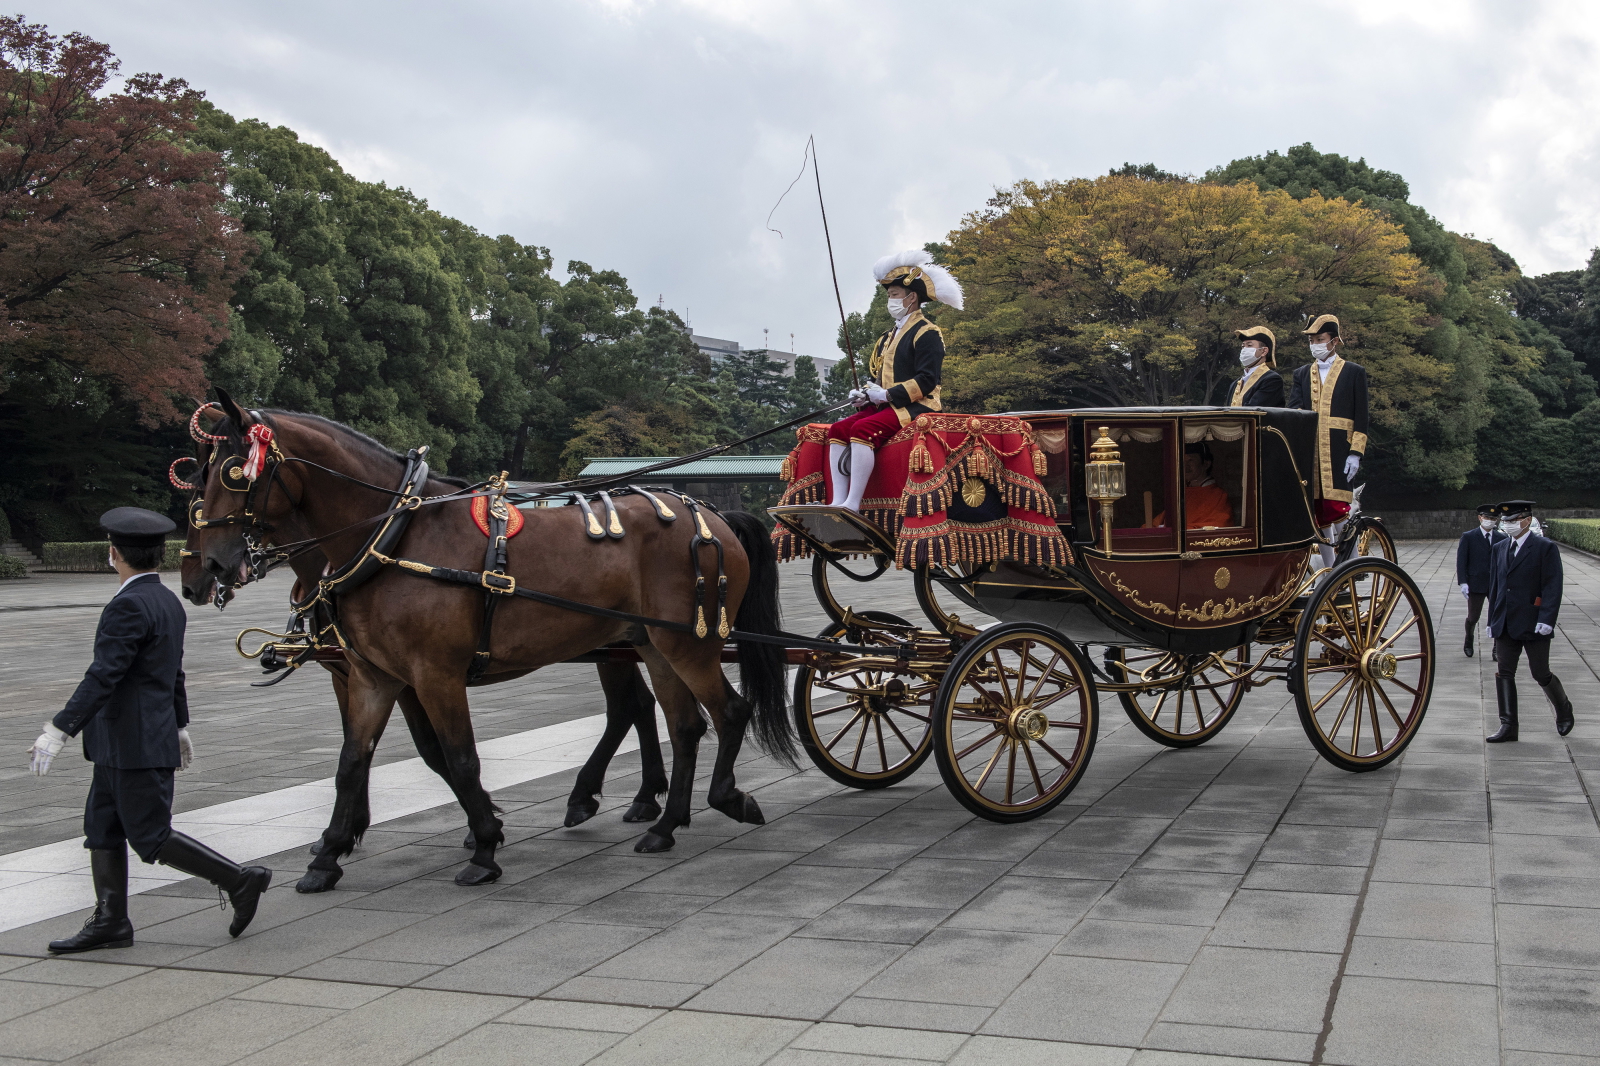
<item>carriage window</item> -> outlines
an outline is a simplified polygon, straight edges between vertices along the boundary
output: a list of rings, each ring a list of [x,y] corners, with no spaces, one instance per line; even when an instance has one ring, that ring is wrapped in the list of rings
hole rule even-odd
[[[1232,529],[1250,524],[1246,487],[1249,483],[1248,421],[1243,420],[1185,420],[1183,431],[1183,464],[1185,526],[1187,530]]]
[[[1065,422],[1054,424],[1042,424],[1035,421],[1033,432],[1034,441],[1046,458],[1046,473],[1040,480],[1046,491],[1056,502],[1060,522],[1069,522],[1071,513],[1070,486],[1070,470],[1067,451],[1067,427]]]
[[[1127,494],[1113,505],[1113,549],[1117,551],[1177,551],[1176,510],[1173,504],[1177,473],[1174,452],[1175,424],[1170,422],[1109,424],[1110,435],[1117,442],[1126,471]],[[1098,437],[1098,423],[1091,420],[1084,425],[1088,436],[1084,450]],[[1096,504],[1094,518],[1096,534],[1103,528]]]

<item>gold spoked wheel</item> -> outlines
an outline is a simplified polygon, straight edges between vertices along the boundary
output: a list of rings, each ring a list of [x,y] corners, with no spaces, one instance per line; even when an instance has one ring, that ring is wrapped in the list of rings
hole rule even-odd
[[[1354,543],[1351,553],[1351,558],[1378,558],[1394,562],[1399,559],[1393,538],[1382,523],[1368,519],[1358,519],[1359,527],[1353,534]]]
[[[1106,672],[1117,682],[1143,685],[1139,691],[1117,693],[1124,709],[1136,727],[1150,739],[1173,748],[1196,747],[1217,735],[1236,712],[1246,691],[1253,665],[1248,644],[1228,651],[1188,656],[1147,648],[1108,648],[1105,657]]]
[[[907,778],[925,762],[931,750],[930,705],[938,680],[891,672],[866,657],[840,655],[837,670],[805,666],[796,671],[793,718],[802,743],[814,763],[836,782],[862,789],[884,788]],[[892,632],[859,629],[849,638],[844,624],[834,624],[818,635],[822,639],[885,645],[887,660],[893,660],[896,640]],[[889,613],[868,611],[857,616],[868,620],[910,626],[902,619]]]
[[[1065,800],[1088,766],[1097,735],[1097,696],[1091,676],[1076,647],[1049,629],[1016,622],[982,631],[962,648],[947,671],[934,702],[934,748],[941,775],[953,795],[970,811],[995,822],[1018,822],[1037,817]]]
[[[1434,675],[1434,633],[1426,601],[1404,570],[1390,560],[1359,557],[1336,567],[1313,592],[1297,626],[1294,663],[1288,678],[1304,730],[1323,758],[1352,773],[1377,769],[1400,755],[1421,726],[1429,701]]]

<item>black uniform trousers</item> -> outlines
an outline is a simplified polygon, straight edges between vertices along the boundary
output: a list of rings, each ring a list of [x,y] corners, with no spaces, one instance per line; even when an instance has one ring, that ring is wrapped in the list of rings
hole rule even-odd
[[[1481,615],[1483,607],[1487,599],[1487,593],[1470,593],[1466,596],[1467,604],[1467,611],[1465,623],[1465,631],[1469,639],[1473,636]]]
[[[1541,687],[1548,685],[1552,675],[1549,668],[1549,661],[1552,637],[1537,637],[1529,640],[1519,640],[1507,638],[1495,638],[1493,652],[1497,666],[1496,678],[1514,678],[1521,655],[1526,650],[1531,675]]]
[[[174,770],[170,768],[121,769],[95,763],[93,779],[85,810],[85,847],[94,850],[117,850],[129,844],[145,863],[153,863],[171,832],[171,809],[174,793]]]

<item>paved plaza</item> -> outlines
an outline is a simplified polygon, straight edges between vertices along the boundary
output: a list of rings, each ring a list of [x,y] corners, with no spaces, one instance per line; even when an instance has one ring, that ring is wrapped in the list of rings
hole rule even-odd
[[[863,793],[749,754],[739,770],[769,821],[743,827],[702,806],[711,748],[704,747],[693,823],[665,856],[632,852],[640,828],[618,818],[637,786],[638,755],[619,755],[599,817],[573,830],[561,828],[568,792],[603,706],[592,668],[568,664],[472,694],[475,726],[494,766],[507,837],[498,884],[456,887],[465,817],[436,780],[427,782],[398,713],[378,752],[387,796],[335,892],[308,896],[292,891],[322,820],[341,735],[330,685],[318,668],[262,690],[232,644],[244,625],[282,626],[287,581],[249,588],[225,613],[190,606],[187,667],[197,763],[178,778],[178,811],[195,836],[276,870],[253,926],[233,942],[211,886],[132,862],[134,948],[47,959],[44,944],[82,925],[81,812],[90,772],[72,743],[46,779],[27,774],[25,748],[80,679],[112,576],[46,575],[0,585],[0,1063],[361,1064],[683,1064],[1043,1066],[1256,1062],[1550,1066],[1600,1063],[1600,821],[1600,561],[1566,550],[1567,593],[1551,661],[1575,703],[1578,727],[1564,741],[1524,667],[1520,743],[1485,747],[1495,708],[1491,660],[1463,657],[1453,542],[1408,542],[1400,560],[1426,590],[1440,639],[1437,685],[1425,725],[1403,759],[1378,772],[1351,776],[1317,760],[1281,683],[1253,692],[1221,737],[1198,749],[1167,750],[1144,738],[1104,694],[1100,741],[1084,780],[1066,803],[1035,822],[1003,827],[972,817],[946,794],[932,761],[904,785]],[[805,564],[783,567],[789,629],[821,629]],[[899,573],[855,590],[858,604],[917,617],[909,580]]]

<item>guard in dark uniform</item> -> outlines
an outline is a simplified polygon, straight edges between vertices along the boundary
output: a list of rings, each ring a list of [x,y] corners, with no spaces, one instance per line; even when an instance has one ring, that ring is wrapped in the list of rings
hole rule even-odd
[[[1283,407],[1285,403],[1285,387],[1281,375],[1277,372],[1275,356],[1275,335],[1268,327],[1257,326],[1234,331],[1241,339],[1240,361],[1243,368],[1243,374],[1232,390],[1229,406],[1259,407]]]
[[[1487,624],[1494,641],[1496,691],[1500,729],[1487,739],[1491,744],[1518,740],[1518,714],[1515,675],[1519,659],[1526,650],[1531,673],[1553,707],[1558,734],[1565,737],[1574,726],[1573,708],[1560,682],[1549,670],[1550,648],[1563,592],[1563,571],[1560,551],[1555,543],[1531,531],[1533,503],[1529,501],[1509,501],[1496,507],[1506,538],[1493,545]]]
[[[916,249],[881,258],[874,267],[874,279],[887,290],[888,309],[896,324],[877,339],[869,360],[870,386],[850,392],[858,412],[835,423],[829,428],[830,504],[858,511],[875,463],[875,450],[919,414],[941,410],[940,389],[945,350],[940,329],[922,315],[923,303],[938,301],[959,310],[964,306],[960,283],[925,250]],[[848,469],[843,463],[848,451]]]
[[[147,863],[161,863],[211,882],[226,892],[235,912],[229,931],[236,938],[251,921],[272,874],[261,866],[241,867],[171,827],[174,769],[189,767],[193,752],[187,729],[189,718],[182,666],[186,614],[177,596],[161,583],[158,572],[166,536],[177,528],[169,518],[141,508],[122,507],[106,512],[100,520],[110,539],[110,562],[124,581],[98,620],[93,663],[65,707],[52,720],[30,750],[33,772],[43,777],[69,738],[82,733],[85,758],[94,763],[94,774],[85,812],[85,847],[89,848],[97,908],[78,934],[49,943],[50,952],[58,954],[132,945],[134,931],[127,913],[128,846]]]
[[[1368,443],[1368,378],[1364,367],[1344,360],[1339,353],[1342,343],[1338,318],[1327,314],[1317,317],[1306,330],[1314,362],[1296,369],[1287,407],[1316,412],[1318,416],[1318,468],[1314,492],[1317,523],[1325,541],[1336,542],[1353,500],[1352,482],[1358,470]],[[1324,566],[1333,566],[1335,549],[1331,544],[1320,547]]]
[[[1477,508],[1478,527],[1463,533],[1459,541],[1456,564],[1457,580],[1462,594],[1467,600],[1464,653],[1468,657],[1473,657],[1475,632],[1490,585],[1492,554],[1492,546],[1505,539],[1505,534],[1499,532],[1495,504],[1486,504]]]

